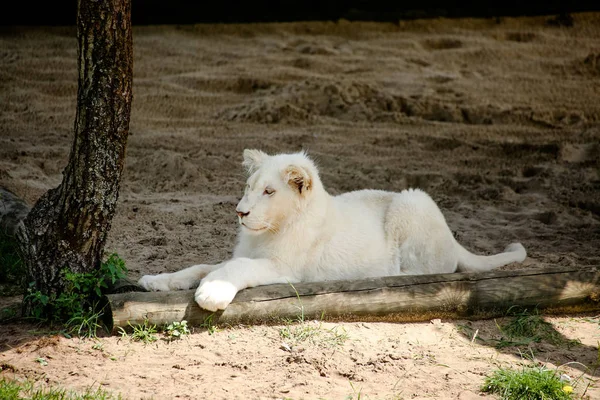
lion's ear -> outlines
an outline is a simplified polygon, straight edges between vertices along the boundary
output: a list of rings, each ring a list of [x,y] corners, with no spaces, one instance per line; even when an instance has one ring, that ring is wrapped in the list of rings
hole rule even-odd
[[[312,186],[312,178],[308,170],[302,167],[292,165],[285,169],[285,178],[289,185],[296,190],[301,194],[302,194],[310,190]]]
[[[268,156],[267,154],[259,150],[251,149],[245,149],[243,153],[243,160],[242,165],[247,169],[248,174],[252,174],[261,166],[264,161]]]

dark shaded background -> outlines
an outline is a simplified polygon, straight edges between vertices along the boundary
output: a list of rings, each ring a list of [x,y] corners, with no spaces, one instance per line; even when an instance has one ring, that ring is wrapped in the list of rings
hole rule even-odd
[[[270,0],[238,1],[142,0],[132,0],[132,22],[139,25],[156,24],[184,24],[213,22],[261,22],[313,20],[336,20],[340,19],[357,20],[393,21],[404,19],[445,16],[446,17],[483,17],[554,14],[600,10],[600,1],[586,1],[578,0],[566,1],[552,0],[544,2],[530,2],[525,0],[483,1],[466,0],[460,1],[422,0],[410,2],[354,0],[356,1],[306,0],[274,1]],[[75,20],[77,0],[51,1],[34,0],[5,3],[0,16],[0,25],[73,25]]]

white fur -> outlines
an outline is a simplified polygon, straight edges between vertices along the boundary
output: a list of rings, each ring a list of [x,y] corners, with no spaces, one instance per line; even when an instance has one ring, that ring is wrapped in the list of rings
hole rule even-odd
[[[454,238],[441,212],[433,200],[423,191],[416,189],[405,190],[399,193],[373,190],[362,190],[331,197],[323,188],[316,166],[304,153],[269,155],[257,150],[244,150],[244,164],[249,174],[245,193],[237,208],[241,228],[232,260],[216,265],[198,265],[173,273],[141,277],[139,284],[149,290],[189,289],[199,284],[195,297],[198,304],[208,310],[225,309],[239,290],[260,285],[346,279],[356,279],[381,276],[450,273],[457,271],[485,271],[514,262],[522,262],[526,257],[526,251],[520,243],[510,244],[503,253],[490,256],[474,255],[462,247]]]

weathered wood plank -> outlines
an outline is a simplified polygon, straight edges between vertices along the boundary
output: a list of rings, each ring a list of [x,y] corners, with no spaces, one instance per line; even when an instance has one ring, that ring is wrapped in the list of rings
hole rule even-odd
[[[525,270],[386,277],[361,280],[269,285],[246,289],[240,292],[226,310],[214,314],[212,322],[229,324],[238,323],[262,323],[297,317],[302,311],[308,318],[343,319],[359,319],[426,320],[434,317],[461,318],[501,315],[514,306],[546,308],[557,308],[577,305],[582,309],[600,308],[600,267],[578,268],[552,268]],[[194,301],[194,290],[187,291],[131,293],[113,294],[108,297],[114,328],[127,326],[128,321],[132,324],[138,324],[147,319],[154,324],[164,324],[185,319],[191,324],[202,324],[212,313],[198,307]]]

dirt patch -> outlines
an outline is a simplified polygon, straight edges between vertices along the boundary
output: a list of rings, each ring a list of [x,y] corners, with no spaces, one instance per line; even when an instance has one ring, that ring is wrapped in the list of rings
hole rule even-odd
[[[577,110],[561,110],[535,109],[531,107],[512,107],[504,109],[496,105],[482,105],[468,104],[464,95],[454,94],[461,99],[452,101],[434,96],[423,97],[418,95],[407,97],[368,83],[345,81],[324,82],[318,78],[271,88],[260,91],[252,98],[240,105],[229,108],[219,114],[218,118],[230,121],[242,121],[260,123],[306,123],[325,122],[330,118],[346,121],[362,121],[408,123],[410,118],[418,120],[488,125],[495,124],[517,124],[550,127],[585,123],[589,117],[593,122],[599,118],[597,114],[586,116]],[[442,84],[452,81],[451,77],[435,76],[428,79],[435,83]]]

